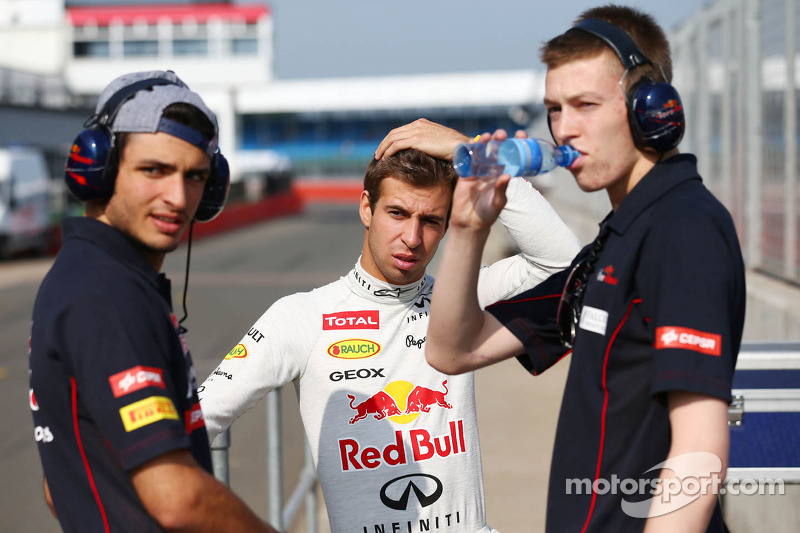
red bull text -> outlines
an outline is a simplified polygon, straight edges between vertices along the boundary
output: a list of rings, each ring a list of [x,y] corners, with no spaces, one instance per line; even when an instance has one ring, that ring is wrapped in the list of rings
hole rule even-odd
[[[401,430],[395,431],[395,441],[381,448],[368,446],[362,448],[356,439],[339,439],[339,446],[342,470],[346,471],[378,468],[383,464],[390,466],[404,465],[409,463],[409,456],[413,462],[421,462],[437,457],[445,457],[466,452],[466,448],[463,424],[463,420],[449,422],[449,434],[435,436],[425,429],[413,429],[406,432]]]

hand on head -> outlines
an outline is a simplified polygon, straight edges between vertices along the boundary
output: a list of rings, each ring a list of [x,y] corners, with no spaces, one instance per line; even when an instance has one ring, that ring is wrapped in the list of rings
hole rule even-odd
[[[440,159],[451,160],[453,152],[458,144],[471,141],[469,137],[457,131],[426,119],[421,118],[413,122],[391,130],[381,142],[375,152],[375,159],[381,159],[404,149],[413,148]]]

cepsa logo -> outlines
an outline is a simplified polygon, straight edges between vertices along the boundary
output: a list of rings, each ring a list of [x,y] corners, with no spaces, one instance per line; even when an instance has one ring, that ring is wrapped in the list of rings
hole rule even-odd
[[[349,311],[327,314],[322,314],[323,330],[339,330],[362,329],[379,329],[379,310],[367,310],[365,311]]]
[[[229,352],[224,359],[228,360],[229,359],[242,359],[247,357],[247,349],[243,344],[239,343],[232,349]]]
[[[158,368],[139,365],[113,375],[108,378],[114,397],[118,398],[125,395],[142,389],[148,387],[157,387],[165,390],[165,384],[163,378],[163,370]]]
[[[195,430],[205,426],[204,420],[201,408],[199,403],[195,403],[190,410],[185,412],[185,416],[186,430],[187,434],[191,434]]]
[[[177,411],[171,399],[163,396],[154,396],[135,402],[119,409],[120,415],[125,428],[126,432],[130,432],[155,422],[166,419],[175,420],[179,419]]]
[[[690,350],[713,356],[721,356],[721,335],[696,330],[688,328],[665,326],[656,329],[656,341],[655,345],[656,349],[674,348]]]
[[[375,356],[381,351],[381,346],[376,342],[365,339],[347,339],[333,343],[328,347],[327,352],[330,356],[343,359],[363,359]]]

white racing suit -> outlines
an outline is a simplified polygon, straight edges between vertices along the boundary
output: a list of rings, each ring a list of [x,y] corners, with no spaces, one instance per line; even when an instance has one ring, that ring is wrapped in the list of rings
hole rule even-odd
[[[397,286],[376,280],[362,269],[359,262],[341,279],[306,293],[297,293],[278,300],[259,319],[198,390],[210,440],[274,388],[293,382],[297,393],[302,419],[317,469],[333,533],[353,533],[437,531],[487,533],[480,452],[472,373],[449,377],[426,364],[425,345],[433,278],[427,275],[410,285]],[[580,247],[575,237],[536,190],[523,179],[514,178],[508,187],[508,203],[500,219],[523,252],[480,270],[479,299],[484,306],[526,290],[554,272],[566,268]]]

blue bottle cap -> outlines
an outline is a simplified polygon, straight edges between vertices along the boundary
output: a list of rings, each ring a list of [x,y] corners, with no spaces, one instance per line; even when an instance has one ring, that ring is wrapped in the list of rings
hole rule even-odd
[[[573,147],[569,145],[559,145],[556,155],[556,162],[559,166],[564,167],[569,167],[581,154]]]

